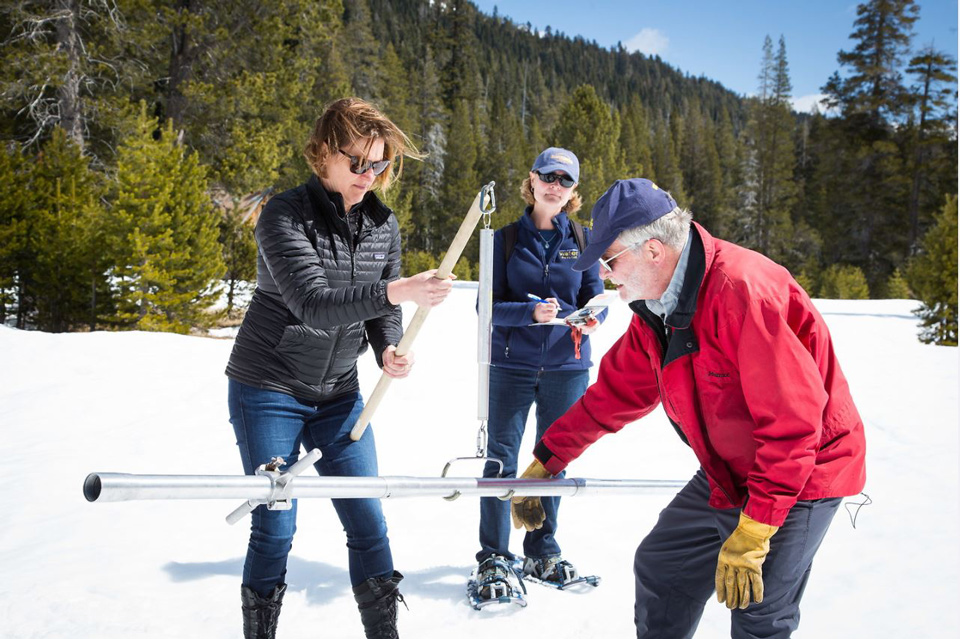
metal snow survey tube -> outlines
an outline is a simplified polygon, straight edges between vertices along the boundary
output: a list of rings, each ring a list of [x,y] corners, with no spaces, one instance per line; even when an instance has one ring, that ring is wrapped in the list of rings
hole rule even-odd
[[[569,478],[541,480],[482,478],[384,476],[380,477],[295,477],[288,488],[291,498],[387,498],[432,496],[447,497],[457,493],[482,497],[498,497],[504,499],[514,496],[563,496],[661,494],[679,490],[687,482],[676,480],[624,480]],[[191,499],[242,499],[266,502],[276,498],[275,485],[267,475],[237,476],[209,475],[150,475],[115,473],[92,473],[84,480],[83,493],[89,502]]]

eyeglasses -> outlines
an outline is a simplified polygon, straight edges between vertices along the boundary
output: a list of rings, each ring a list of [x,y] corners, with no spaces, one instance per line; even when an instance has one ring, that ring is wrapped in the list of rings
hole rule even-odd
[[[559,181],[560,185],[567,189],[577,183],[571,178],[562,174],[552,173],[544,174],[537,172],[537,175],[542,182],[550,184]]]
[[[355,174],[361,175],[372,169],[375,176],[379,176],[387,169],[391,162],[390,160],[371,161],[363,162],[362,158],[348,154],[341,149],[337,151],[350,159],[350,171]]]
[[[644,244],[647,240],[641,241],[631,245],[621,251],[610,257],[605,259],[601,257],[597,259],[606,271],[613,271],[612,262],[620,256],[627,252]]]

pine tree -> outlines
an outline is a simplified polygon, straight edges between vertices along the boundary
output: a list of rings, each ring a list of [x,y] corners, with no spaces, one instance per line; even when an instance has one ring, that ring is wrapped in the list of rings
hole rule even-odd
[[[588,220],[590,210],[593,204],[615,180],[624,177],[622,152],[619,145],[620,137],[619,114],[602,101],[593,86],[583,85],[576,89],[562,107],[558,124],[553,131],[551,145],[566,148],[575,153],[580,161],[580,180],[578,190],[583,200],[583,208],[579,214],[581,222]]]
[[[732,237],[734,221],[740,213],[738,205],[738,190],[743,182],[742,171],[744,164],[744,157],[743,143],[736,138],[731,117],[727,110],[722,111],[715,131],[716,139],[715,143],[719,160],[720,188],[714,208],[714,216],[710,230],[719,237]]]
[[[680,151],[680,159],[687,198],[686,205],[694,211],[698,221],[710,229],[716,229],[721,215],[718,208],[721,204],[721,190],[720,161],[715,142],[715,132],[711,121],[702,112],[698,101],[694,100],[685,105],[683,145]]]
[[[0,292],[4,316],[8,305],[16,303],[18,327],[60,332],[94,324],[97,307],[96,292],[105,290],[104,267],[97,251],[97,226],[99,222],[99,189],[96,176],[89,168],[89,158],[82,156],[78,146],[59,127],[54,129],[31,163],[18,152],[10,149],[0,157],[0,205],[3,209],[0,219]]]
[[[448,246],[462,222],[463,216],[482,185],[476,170],[479,147],[479,138],[472,106],[467,100],[459,100],[452,115],[447,136],[448,143],[445,150],[443,181],[440,197],[441,210],[443,217],[438,225],[436,240],[438,249],[443,250]]]
[[[884,294],[884,297],[890,299],[910,299],[912,296],[909,286],[906,280],[903,276],[899,268],[897,268],[888,280]]]
[[[200,153],[201,162],[214,168],[214,183],[238,197],[273,185],[283,190],[303,181],[307,168],[300,152],[321,106],[315,101],[341,97],[349,88],[349,79],[334,47],[344,8],[339,0],[284,0],[267,4],[253,0],[239,0],[227,4],[203,3],[187,0],[174,7],[162,2],[157,8],[159,38],[153,56],[166,59],[161,103],[157,112],[172,120],[175,128],[184,131],[185,142]]]
[[[682,171],[679,165],[679,161],[675,143],[668,122],[660,118],[655,125],[653,147],[653,165],[657,185],[671,193],[680,206],[686,206],[686,197],[684,188]]]
[[[225,268],[224,279],[227,287],[226,294],[226,312],[229,316],[235,307],[235,297],[242,282],[250,282],[256,280],[257,258],[257,246],[254,233],[255,225],[252,219],[244,216],[249,212],[240,207],[230,207],[223,210],[219,226],[219,241],[222,248],[222,257]]]
[[[119,0],[108,2],[93,0],[21,0],[7,3],[1,8],[0,37],[0,104],[9,118],[14,138],[28,146],[41,144],[59,126],[84,153],[101,159],[109,157],[115,131],[129,116],[127,92],[143,90],[146,84],[141,63],[133,49],[138,40],[139,28],[128,19],[140,0]]]
[[[958,212],[957,195],[948,196],[945,204],[936,218],[935,223],[925,235],[922,241],[920,254],[912,260],[908,269],[908,279],[910,287],[922,301],[922,306],[914,312],[921,318],[920,340],[926,343],[954,346],[958,344]]]
[[[383,94],[384,85],[394,81],[385,73],[386,69],[379,62],[382,58],[380,44],[375,39],[371,30],[371,18],[367,0],[344,0],[344,23],[337,40],[337,47],[344,59],[358,61],[350,66],[350,81],[356,96],[371,102],[377,102]]]
[[[865,277],[861,269],[853,265],[833,264],[822,275],[819,296],[826,299],[849,299],[858,300],[869,299],[869,288]]]
[[[917,118],[910,144],[914,147],[912,162],[912,182],[909,205],[910,229],[909,240],[910,254],[915,253],[919,236],[921,199],[926,203],[941,193],[933,184],[928,165],[939,160],[943,164],[942,146],[950,145],[955,148],[956,142],[951,125],[951,105],[956,109],[957,64],[952,57],[929,45],[910,60],[907,72],[916,78],[917,83],[912,92]]]
[[[796,191],[794,181],[795,158],[792,134],[794,122],[790,104],[791,87],[784,38],[780,38],[778,54],[774,55],[771,38],[767,36],[764,42],[758,96],[751,101],[751,116],[747,126],[746,137],[750,157],[747,167],[751,175],[747,178],[751,191],[747,200],[746,212],[751,217],[744,219],[740,238],[744,244],[761,252],[778,261],[783,261],[793,240],[793,228],[790,214]]]
[[[444,163],[446,154],[447,138],[445,123],[450,118],[442,106],[439,94],[440,88],[434,58],[424,43],[423,56],[418,62],[416,91],[414,101],[419,138],[422,142],[421,149],[426,155],[405,180],[407,184],[414,183],[415,189],[412,226],[415,230],[404,250],[422,250],[432,252],[442,250],[435,238],[438,225],[439,205],[445,172]]]
[[[442,61],[441,85],[445,105],[452,111],[460,100],[474,101],[480,97],[480,86],[474,53],[477,46],[474,26],[477,10],[474,5],[466,0],[452,0],[447,3],[438,3],[438,30],[435,34],[434,41],[438,59]]]
[[[380,89],[380,105],[384,113],[402,130],[410,134],[414,133],[417,129],[416,109],[413,97],[414,89],[409,81],[407,72],[402,61],[391,44],[387,43],[384,50],[382,65],[384,76],[386,80]]]
[[[38,329],[54,332],[62,332],[84,326],[95,327],[98,308],[97,292],[101,293],[100,306],[104,304],[107,290],[104,259],[100,256],[98,243],[101,219],[98,178],[88,167],[89,161],[66,131],[57,127],[43,147],[31,174],[30,199],[33,211],[32,230],[29,244],[34,261],[24,298],[32,300],[34,313],[33,322]]]
[[[646,111],[637,95],[633,95],[627,106],[623,107],[620,112],[621,130],[620,145],[624,152],[624,167],[625,175],[631,177],[644,177],[653,178],[653,163],[651,147],[651,130]]]
[[[880,289],[892,272],[909,254],[909,217],[903,214],[908,208],[910,184],[909,171],[904,162],[902,121],[909,102],[898,70],[910,43],[912,24],[917,20],[919,9],[913,0],[871,0],[858,6],[858,15],[851,38],[858,43],[851,51],[840,51],[837,61],[850,72],[845,78],[836,72],[822,89],[827,95],[826,106],[839,109],[841,116],[821,128],[817,188],[825,189],[821,200],[826,208],[819,213],[819,228],[824,239],[828,261],[841,260],[860,266],[874,289]]]
[[[890,117],[897,117],[902,111],[905,90],[902,84],[899,69],[903,57],[909,49],[913,23],[919,18],[919,8],[914,0],[869,0],[857,6],[857,16],[850,38],[858,43],[851,51],[839,51],[838,58],[839,65],[851,68],[851,74],[844,79],[836,72],[822,89],[827,94],[826,105],[831,108],[839,108],[845,116],[863,115],[866,119],[866,125],[874,130],[883,128]]]
[[[22,155],[18,145],[6,144],[0,151],[0,324],[5,324],[9,313],[17,309],[17,327],[24,328],[24,308],[18,301],[23,267],[28,266],[31,260],[25,249],[27,232],[30,223],[28,218],[31,212],[29,190],[31,166]]]
[[[478,173],[478,179],[481,185],[492,181],[496,182],[495,191],[498,211],[493,215],[492,226],[497,228],[516,219],[526,206],[520,195],[520,186],[527,177],[534,158],[541,149],[533,149],[524,138],[518,103],[510,108],[502,95],[493,96],[487,128],[488,132],[486,142],[481,146]]]
[[[206,169],[200,165],[196,153],[189,153],[179,142],[169,121],[156,140],[156,121],[146,115],[144,106],[137,124],[137,132],[124,141],[118,152],[116,183],[112,195],[112,234],[117,266],[114,273],[117,282],[118,322],[138,329],[186,332],[193,326],[205,326],[213,319],[207,311],[218,298],[217,282],[224,272],[218,237],[218,216],[207,194]]]

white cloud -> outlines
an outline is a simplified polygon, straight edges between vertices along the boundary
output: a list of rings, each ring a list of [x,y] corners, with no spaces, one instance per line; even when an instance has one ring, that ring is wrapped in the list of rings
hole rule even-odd
[[[668,37],[655,28],[645,28],[624,43],[625,48],[629,51],[637,51],[649,55],[659,55],[663,53],[667,50],[669,43]]]
[[[827,96],[824,94],[812,94],[810,95],[800,96],[792,98],[792,108],[799,113],[810,113],[812,109],[815,105],[820,113],[824,113],[828,110],[819,102]]]

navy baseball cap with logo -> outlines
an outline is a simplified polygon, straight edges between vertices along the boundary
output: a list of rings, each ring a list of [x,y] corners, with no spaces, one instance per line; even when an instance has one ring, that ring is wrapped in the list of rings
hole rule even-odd
[[[589,238],[589,243],[573,266],[575,271],[584,271],[592,266],[623,231],[651,223],[678,208],[673,197],[650,180],[642,178],[632,178],[624,180],[617,180],[597,201],[592,210],[592,227]]]
[[[556,171],[562,171],[571,177],[575,182],[579,182],[579,163],[578,159],[574,153],[566,149],[556,147],[552,147],[543,151],[536,159],[530,171],[546,174]]]

